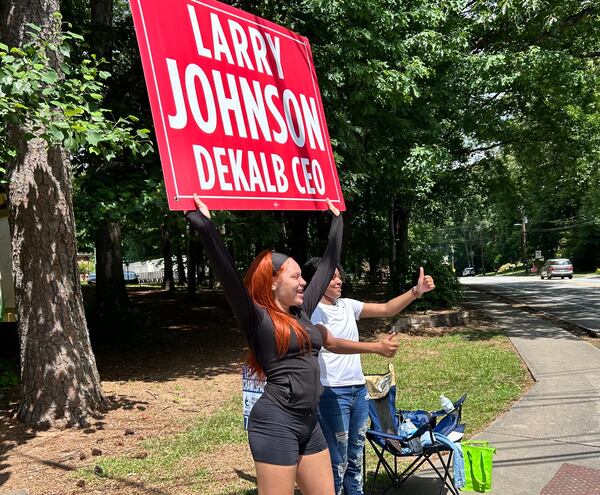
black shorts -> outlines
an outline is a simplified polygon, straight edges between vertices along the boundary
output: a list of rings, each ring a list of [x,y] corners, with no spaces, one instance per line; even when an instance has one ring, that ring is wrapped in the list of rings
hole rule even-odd
[[[253,407],[249,418],[248,433],[250,447],[254,461],[278,465],[296,465],[301,455],[308,455],[320,452],[328,448],[327,444],[316,416],[316,411],[309,411],[304,414],[290,411],[282,407],[263,394]]]

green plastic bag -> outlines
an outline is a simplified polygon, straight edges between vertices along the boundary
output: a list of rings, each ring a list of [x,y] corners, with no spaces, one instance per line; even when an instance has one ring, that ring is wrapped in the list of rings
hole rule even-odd
[[[465,486],[460,490],[465,491],[473,491],[481,493],[490,492],[492,483],[492,464],[493,456],[496,451],[487,441],[465,441],[461,443],[463,452],[465,472]]]

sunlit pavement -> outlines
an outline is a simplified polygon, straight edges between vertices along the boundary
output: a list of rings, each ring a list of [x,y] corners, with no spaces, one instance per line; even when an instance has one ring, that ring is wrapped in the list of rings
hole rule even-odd
[[[492,277],[464,277],[459,280],[464,286],[486,291],[504,296],[512,300],[566,321],[580,326],[592,332],[600,333],[600,277],[543,280],[536,276]]]

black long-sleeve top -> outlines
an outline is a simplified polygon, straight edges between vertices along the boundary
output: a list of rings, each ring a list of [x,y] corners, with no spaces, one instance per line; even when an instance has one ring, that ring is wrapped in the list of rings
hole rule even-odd
[[[295,333],[291,330],[288,350],[283,356],[277,352],[273,323],[267,311],[252,300],[237,271],[231,256],[210,220],[199,211],[187,213],[186,217],[194,229],[199,232],[202,244],[217,278],[222,284],[228,301],[240,329],[247,339],[249,346],[266,375],[267,381],[265,392],[271,399],[286,408],[302,413],[316,408],[322,391],[319,374],[318,353],[323,343],[320,331],[311,323],[310,317],[324,293],[333,275],[340,256],[343,227],[342,216],[333,217],[329,235],[328,245],[316,272],[305,291],[302,305],[298,307],[291,307],[290,312],[308,332],[311,342],[311,352],[303,351],[298,344]]]

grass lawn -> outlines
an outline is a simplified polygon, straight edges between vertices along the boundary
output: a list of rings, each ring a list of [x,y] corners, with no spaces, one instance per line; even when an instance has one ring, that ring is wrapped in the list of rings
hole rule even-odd
[[[469,396],[463,409],[468,436],[482,429],[520,397],[531,381],[529,374],[523,366],[507,338],[494,328],[483,324],[449,332],[434,332],[418,335],[398,335],[401,343],[399,352],[393,360],[397,374],[398,406],[407,409],[439,409],[439,396],[442,392],[453,400],[466,392]],[[248,463],[248,452],[241,411],[241,395],[235,395],[211,416],[198,416],[196,423],[179,434],[144,440],[142,444],[144,452],[136,457],[126,456],[99,456],[92,466],[73,472],[71,476],[85,481],[87,489],[110,490],[111,481],[129,480],[133,483],[162,490],[166,493],[239,494],[249,495],[255,493],[253,475],[224,480],[215,476],[202,460],[207,458],[236,467]],[[381,373],[386,371],[389,360],[379,356],[362,356],[365,373]],[[374,454],[368,456],[368,470],[374,469]]]

